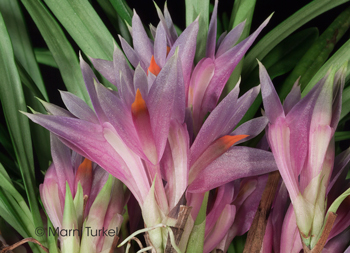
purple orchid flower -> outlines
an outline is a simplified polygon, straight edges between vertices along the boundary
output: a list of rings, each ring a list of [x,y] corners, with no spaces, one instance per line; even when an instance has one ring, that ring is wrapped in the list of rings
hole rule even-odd
[[[247,38],[235,46],[240,37],[245,25],[245,21],[238,25],[226,35],[226,33],[222,34],[216,44],[217,24],[217,16],[218,0],[216,0],[209,27],[206,49],[206,57],[200,60],[193,71],[188,89],[185,90],[188,91],[186,98],[187,104],[192,112],[194,131],[197,134],[202,124],[207,113],[212,111],[216,106],[223,89],[231,74],[237,65],[259,34],[269,21],[270,17],[263,22],[258,29]]]
[[[96,164],[74,152],[73,153],[54,136],[52,134],[51,139],[51,148],[53,161],[45,176],[44,183],[40,185],[40,193],[43,204],[48,215],[53,225],[55,231],[49,231],[49,235],[51,233],[58,232],[60,243],[61,252],[83,252],[96,253],[109,252],[113,247],[114,236],[103,236],[102,231],[108,231],[113,230],[116,237],[123,221],[124,207],[128,198],[123,189],[123,184],[118,180],[112,177],[104,170]]]
[[[289,196],[286,188],[283,183],[275,200],[273,208],[270,215],[263,245],[262,252],[300,252],[303,248],[297,225],[295,216],[292,205],[290,205],[287,212],[286,206],[288,208]],[[328,238],[325,246],[323,252],[343,252],[347,246],[350,233],[349,227],[350,223],[349,197],[347,197],[340,206],[337,211],[337,217]],[[350,148],[340,154],[335,158],[334,169],[327,190],[327,209],[329,208],[331,203],[350,186],[350,180],[346,178],[347,170],[350,159]]]
[[[287,215],[291,220],[295,212],[296,223],[305,244],[311,248],[315,245],[322,231],[325,217],[327,189],[332,173],[334,161],[334,139],[332,138],[339,120],[341,105],[341,96],[344,83],[344,67],[336,75],[332,74],[325,77],[301,100],[300,87],[295,85],[286,99],[283,107],[264,67],[260,63],[260,78],[262,86],[262,94],[265,111],[270,122],[267,129],[267,137],[283,180],[288,191],[293,207]],[[295,236],[289,235],[294,240]],[[286,231],[291,229],[282,229]]]
[[[138,58],[135,70],[130,69],[122,52],[116,46],[112,62],[96,59],[91,59],[97,69],[118,88],[118,93],[102,86],[87,63],[81,58],[81,68],[93,109],[75,96],[66,92],[61,92],[62,99],[68,110],[43,102],[44,106],[51,115],[26,114],[35,122],[43,126],[59,137],[65,145],[97,164],[124,183],[130,190],[141,207],[142,215],[146,226],[151,227],[161,223],[173,225],[174,220],[168,216],[178,205],[185,192],[189,205],[193,207],[191,219],[195,219],[201,205],[203,192],[219,187],[240,178],[255,176],[267,173],[277,169],[271,152],[235,145],[253,138],[263,130],[267,123],[267,117],[261,117],[248,122],[234,129],[259,93],[260,87],[255,87],[238,99],[239,85],[214,109],[200,129],[195,140],[191,139],[193,132],[188,124],[188,114],[186,110],[186,80],[190,77],[195,49],[191,41],[195,42],[198,26],[196,21],[185,30],[177,39],[174,37],[160,40],[164,52],[170,40],[174,42],[162,65],[154,64],[152,56],[148,57],[141,47],[145,46],[150,47],[138,17],[134,15],[132,33],[135,40],[134,51]],[[164,250],[168,235],[160,228],[148,232],[153,246],[157,250]],[[137,38],[143,38],[146,44],[135,46]],[[188,237],[180,242],[181,248],[185,249]],[[162,27],[156,30],[156,38],[162,34]],[[215,222],[221,215],[213,215],[211,222]],[[192,229],[190,221],[189,227],[185,228],[186,233]],[[161,18],[160,27],[164,26]],[[217,240],[222,240],[221,234]]]

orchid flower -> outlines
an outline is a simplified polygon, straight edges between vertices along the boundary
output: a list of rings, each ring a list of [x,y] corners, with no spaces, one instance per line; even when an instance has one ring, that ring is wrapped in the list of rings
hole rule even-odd
[[[123,184],[118,180],[112,177],[104,170],[96,164],[74,152],[73,153],[54,136],[52,134],[51,139],[51,148],[53,161],[45,176],[44,182],[40,187],[40,193],[43,204],[48,215],[53,225],[55,231],[48,230],[48,237],[58,233],[60,242],[61,253],[80,252],[96,253],[109,252],[113,246],[114,237],[117,236],[123,220],[124,207],[128,198],[123,189]],[[114,233],[110,233],[113,229]]]
[[[262,252],[300,252],[303,247],[296,222],[296,220],[292,205],[287,209],[289,201],[288,191],[283,183],[276,197],[273,208],[269,217],[268,224],[263,245]],[[328,238],[325,246],[323,252],[343,252],[348,243],[348,239],[350,234],[350,222],[349,197],[347,197],[340,206],[337,211],[337,217]],[[346,178],[347,170],[350,159],[350,147],[335,158],[334,169],[332,173],[331,179],[327,189],[327,208],[329,208],[331,203],[350,186],[350,180]]]
[[[260,77],[262,88],[262,95],[266,115],[269,120],[267,131],[268,140],[283,180],[289,193],[296,218],[296,222],[304,243],[311,248],[315,245],[322,232],[325,217],[327,188],[332,174],[334,159],[334,142],[333,135],[337,126],[340,114],[342,89],[344,84],[344,68],[337,72],[335,76],[331,74],[323,78],[304,98],[300,100],[300,87],[296,85],[289,94],[283,106],[264,67],[260,63]]]
[[[62,99],[69,111],[44,102],[44,106],[51,115],[27,114],[33,121],[43,126],[59,137],[64,144],[95,163],[120,180],[128,187],[141,207],[143,219],[147,228],[161,224],[174,225],[177,209],[184,196],[188,199],[188,205],[194,207],[191,214],[192,226],[201,205],[203,193],[214,188],[218,187],[240,178],[261,175],[277,169],[271,152],[240,146],[232,146],[257,136],[267,125],[267,117],[261,117],[250,121],[234,129],[255,99],[260,90],[259,86],[252,89],[238,99],[239,83],[229,94],[211,113],[199,131],[196,139],[191,141],[192,129],[187,123],[186,104],[186,73],[183,66],[192,66],[194,57],[187,57],[187,40],[191,41],[197,25],[195,21],[174,43],[163,65],[156,72],[152,72],[153,67],[146,69],[141,66],[141,56],[135,70],[130,69],[120,49],[115,47],[113,63],[101,60],[92,59],[93,64],[109,80],[118,87],[118,92],[110,90],[101,85],[87,63],[81,58],[81,68],[94,110],[77,97],[69,93],[61,92]],[[162,227],[148,232],[153,247],[157,250],[164,250],[167,240],[167,234]],[[138,18],[134,15],[135,25],[132,31],[134,39],[143,33],[138,26]],[[180,249],[185,249],[189,237],[185,237],[180,243]],[[185,233],[190,233],[192,228],[190,220]],[[135,52],[142,50],[135,46]],[[166,51],[166,44],[162,48]],[[216,215],[214,221],[220,217]],[[187,30],[190,35],[186,35]]]
[[[223,33],[216,43],[217,25],[217,16],[218,0],[216,0],[215,3],[214,8],[209,26],[206,49],[206,57],[200,60],[193,71],[190,82],[186,95],[187,106],[191,109],[195,134],[197,134],[202,124],[207,113],[212,111],[216,106],[223,89],[231,74],[244,55],[253,43],[259,34],[269,21],[270,17],[263,22],[255,32],[238,44],[234,46],[238,41],[243,31],[245,25],[245,21],[238,25],[227,34]]]

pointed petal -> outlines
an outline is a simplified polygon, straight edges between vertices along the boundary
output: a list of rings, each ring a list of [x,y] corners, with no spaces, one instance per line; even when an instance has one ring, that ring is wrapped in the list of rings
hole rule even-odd
[[[190,185],[188,189],[189,192],[204,192],[239,178],[264,174],[277,170],[277,167],[274,159],[272,153],[261,150],[240,146],[233,146],[226,153],[218,158],[206,167]]]
[[[255,137],[262,132],[265,128],[268,122],[268,121],[267,117],[263,116],[261,117],[255,118],[249,121],[248,121],[241,125],[230,134],[233,135],[249,135],[249,136],[242,140],[237,142],[236,145],[249,140]]]
[[[168,11],[166,2],[165,1],[164,12],[164,17],[160,9],[155,2],[154,2],[157,12],[160,21],[164,28],[166,33],[166,37],[170,47],[172,47],[177,38],[177,34],[170,15]]]
[[[40,101],[47,111],[48,112],[53,115],[58,116],[70,117],[74,118],[74,115],[72,113],[65,109],[53,104],[46,102],[42,100],[40,100]]]
[[[239,24],[228,33],[222,40],[218,48],[215,57],[216,55],[216,59],[225,53],[235,45],[239,39],[244,29],[246,21],[243,21],[243,22]],[[219,40],[218,43],[219,45]]]
[[[140,58],[145,64],[150,62],[151,58],[154,53],[153,48],[153,46],[145,31],[142,23],[139,17],[135,11],[134,12],[132,20],[133,38],[133,43],[135,52],[138,54]]]
[[[217,33],[217,16],[218,0],[215,0],[214,8],[212,14],[210,22],[208,31],[208,35],[206,47],[206,57],[213,59],[215,58],[216,39]]]
[[[286,115],[289,113],[289,112],[294,106],[296,104],[300,101],[301,97],[301,94],[300,87],[298,84],[299,78],[296,83],[294,85],[291,91],[287,96],[283,104],[283,108]]]
[[[177,47],[179,48],[178,55],[181,61],[182,68],[183,72],[183,76],[186,88],[187,93],[190,77],[192,72],[193,62],[195,54],[196,48],[196,42],[198,30],[198,20],[196,19],[193,23],[188,26],[181,34],[172,47],[167,57],[167,61],[172,57],[175,52]]]
[[[133,70],[131,70],[127,62],[123,53],[116,44],[115,46],[114,44],[113,63],[113,68],[112,72],[115,76],[116,86],[118,89],[118,91],[124,90],[128,90],[129,92],[125,92],[120,96],[123,97],[129,94],[135,94],[131,91],[133,91]],[[121,84],[120,77],[121,73],[125,82]]]
[[[147,68],[147,66],[143,63],[138,55],[135,51],[125,40],[125,39],[120,36],[119,37],[121,44],[123,50],[128,59],[132,65],[136,68],[139,63],[140,63],[144,70],[148,69]]]
[[[272,125],[273,124],[274,124],[278,117],[284,117],[284,113],[283,108],[277,93],[269,76],[264,66],[259,62],[259,71],[261,86],[261,91],[264,107],[265,113]]]
[[[93,65],[96,70],[100,73],[111,83],[116,86],[117,86],[117,82],[116,77],[114,70],[113,62],[111,61],[100,59],[94,59],[96,58],[89,57],[89,58]]]
[[[99,122],[97,117],[93,110],[81,99],[78,97],[70,93],[62,91],[60,91],[61,96],[63,101],[65,105],[72,114],[78,118],[82,119],[83,120],[98,124]]]
[[[154,44],[154,57],[156,62],[161,68],[164,66],[167,53],[167,47],[166,34],[162,23],[160,23],[157,28],[157,31]]]
[[[99,102],[95,88],[94,82],[98,82],[97,78],[90,67],[83,59],[80,54],[80,65],[85,83],[93,106],[96,114],[100,122],[102,122],[106,121],[106,117],[104,114]]]

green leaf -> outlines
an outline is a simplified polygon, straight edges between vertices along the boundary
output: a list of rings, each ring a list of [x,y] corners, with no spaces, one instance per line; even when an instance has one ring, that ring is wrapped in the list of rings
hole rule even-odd
[[[41,170],[46,171],[49,166],[49,162],[51,161],[51,157],[50,138],[48,130],[33,122],[30,122],[30,125],[33,143],[34,150]],[[24,92],[26,101],[28,106],[38,112],[39,112],[45,115],[46,111],[43,106],[36,97],[34,97],[30,90],[29,91],[27,87],[23,87]]]
[[[349,0],[315,0],[305,6],[281,23],[256,44],[256,45],[247,55],[244,61],[244,63],[242,75],[246,76],[254,69],[257,64],[256,59],[262,60],[272,49],[284,39],[300,27],[309,21],[323,13],[327,11],[348,1]]]
[[[206,45],[207,37],[209,22],[209,7],[210,1],[208,0],[185,0],[186,10],[186,26],[189,26],[199,15],[199,28],[197,38],[197,43],[195,61],[197,62],[202,58],[205,56]]]
[[[238,42],[242,41],[249,36],[253,16],[256,2],[256,0],[239,0],[234,2],[231,16],[230,25],[229,23],[230,29],[232,29],[244,21],[246,21],[244,29],[240,38]],[[226,85],[225,92],[226,94],[234,88],[238,81],[241,75],[244,59],[244,57],[237,65],[231,75]]]
[[[40,1],[34,0],[21,0],[27,10],[33,19],[53,56],[59,68],[62,77],[68,91],[76,95],[91,105],[90,99],[86,90],[77,56],[67,39],[61,28],[46,8]]]
[[[272,80],[273,79],[278,76],[282,75],[294,68],[294,67],[303,56],[318,37],[318,32],[317,28],[308,28],[290,36],[284,40],[273,49],[262,61],[263,64],[268,71],[269,74]],[[256,67],[249,76],[246,80],[241,81],[246,85],[242,85],[241,92],[243,93],[256,86],[260,83],[259,76],[259,68],[257,65]]]
[[[36,48],[34,49],[35,57],[38,63],[50,66],[56,68],[58,68],[58,66],[52,54],[48,49],[44,48]]]
[[[6,222],[10,224],[21,236],[25,238],[29,237],[29,233],[26,231],[25,226],[20,220],[18,216],[16,216],[16,210],[13,209],[10,204],[2,188],[0,188],[0,216],[6,220]]]
[[[35,85],[44,97],[46,101],[48,101],[48,97],[44,83],[37,63],[34,54],[26,28],[26,25],[22,15],[18,0],[2,0],[0,3],[0,10],[3,15],[4,20],[8,30],[12,43],[14,53],[15,57],[34,81]]]
[[[312,46],[304,55],[292,72],[284,82],[281,89],[279,93],[281,99],[285,98],[292,88],[296,80],[300,77],[299,83],[302,91],[304,89],[311,79],[325,62],[333,50],[335,45],[340,39],[348,29],[350,25],[350,6],[338,16],[329,26],[317,40]]]
[[[0,77],[0,98],[5,117],[15,151],[17,159],[22,175],[27,194],[30,207],[34,223],[36,227],[42,226],[42,222],[36,197],[37,190],[35,185],[33,156],[32,145],[30,134],[29,122],[27,117],[19,113],[19,111],[26,111],[26,106],[22,87],[18,73],[15,64],[11,42],[3,19],[0,13],[0,73],[2,73]],[[41,236],[40,241],[45,244],[45,238]]]
[[[33,95],[45,101],[47,101],[41,92],[35,84],[33,80],[21,63],[15,59],[16,66],[22,83],[26,86]]]
[[[340,141],[350,139],[350,131],[344,131],[340,132],[335,132],[335,141]]]
[[[114,8],[110,1],[108,0],[97,0],[97,1],[110,21],[117,32],[119,34],[131,45],[132,44],[131,40],[131,36],[127,27],[124,21],[126,19],[122,19],[121,17]],[[131,17],[132,13],[131,9],[129,7],[130,11],[130,20],[131,22]]]
[[[85,0],[59,0],[61,1],[53,0],[44,0],[44,1],[53,13],[84,53],[94,58],[98,58],[108,60],[112,60],[114,45],[113,46],[114,39],[98,15],[89,2]]]
[[[345,66],[349,60],[350,58],[350,40],[348,40],[345,44],[332,55],[323,65],[313,77],[302,92],[302,97],[303,97],[312,89],[315,84],[325,76],[329,69],[333,68],[336,70],[340,69],[343,65]]]
[[[132,23],[132,16],[133,14],[131,9],[124,0],[109,0],[112,5],[114,8],[114,9],[118,14],[121,18],[122,19],[126,21],[131,27]]]
[[[13,185],[10,178],[1,163],[0,166],[0,175],[1,187],[12,196],[13,196],[23,211],[26,216],[22,218],[31,220],[31,213],[25,201],[21,195],[18,192]]]
[[[199,212],[194,224],[191,234],[189,238],[187,249],[187,252],[203,252],[204,242],[205,229],[206,219],[206,214],[207,206],[208,202],[209,192],[206,192]]]

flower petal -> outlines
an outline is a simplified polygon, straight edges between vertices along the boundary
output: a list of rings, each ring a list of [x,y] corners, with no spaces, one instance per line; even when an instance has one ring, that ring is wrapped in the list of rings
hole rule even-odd
[[[259,175],[271,172],[277,170],[277,167],[274,159],[272,153],[257,149],[240,146],[233,146],[226,153],[218,158],[206,167],[189,186],[188,191],[196,193],[199,192],[204,192],[239,178]]]

